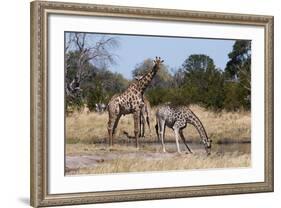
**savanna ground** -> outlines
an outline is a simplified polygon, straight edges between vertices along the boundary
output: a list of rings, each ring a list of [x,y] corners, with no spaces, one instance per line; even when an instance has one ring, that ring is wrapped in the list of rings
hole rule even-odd
[[[114,173],[125,172],[154,171],[196,169],[215,168],[248,167],[251,163],[250,125],[250,112],[246,111],[234,112],[225,112],[215,113],[204,109],[198,106],[189,106],[201,120],[209,136],[213,140],[212,149],[212,154],[207,157],[196,129],[189,124],[183,132],[194,154],[185,154],[186,147],[181,143],[182,154],[177,154],[174,135],[172,130],[167,127],[165,140],[167,152],[163,154],[161,144],[157,142],[157,138],[154,127],[155,123],[155,108],[152,109],[151,128],[151,137],[146,127],[146,136],[140,139],[140,148],[136,150],[133,136],[133,119],[131,115],[121,117],[114,142],[115,145],[111,148],[108,147],[107,132],[107,126],[108,116],[107,112],[103,113],[92,112],[87,114],[77,112],[70,116],[66,117],[66,163],[65,171],[66,175]]]

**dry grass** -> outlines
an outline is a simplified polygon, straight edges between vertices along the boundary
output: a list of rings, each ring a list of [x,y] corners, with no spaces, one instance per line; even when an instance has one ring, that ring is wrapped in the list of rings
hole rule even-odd
[[[206,129],[207,133],[214,143],[250,142],[251,127],[250,112],[225,112],[215,113],[204,109],[198,106],[189,106],[200,119]],[[94,112],[87,114],[76,113],[71,116],[66,118],[66,135],[67,143],[82,143],[91,144],[97,142],[104,142],[107,137],[107,128],[108,114],[106,113],[101,114]],[[133,120],[132,115],[122,116],[118,124],[116,139],[127,139],[123,132],[126,131],[131,135],[133,135]],[[184,131],[184,133],[188,141],[199,141],[199,136],[194,126],[188,125]],[[152,111],[151,126],[152,134],[152,138],[145,138],[148,140],[156,141],[156,135],[154,127],[156,122],[155,119],[155,107]],[[166,135],[166,141],[170,140],[174,141],[174,135],[171,129],[167,128]]]
[[[124,133],[126,130],[132,137],[134,128],[132,115],[123,116],[119,122],[114,147],[110,149],[107,144],[107,129],[108,113],[101,114],[93,112],[88,114],[80,113],[74,113],[72,116],[66,117],[66,174],[70,175],[77,174],[94,174],[109,173],[132,172],[155,171],[219,168],[242,167],[248,167],[251,162],[251,155],[250,144],[245,143],[250,141],[251,117],[250,112],[225,112],[215,113],[196,106],[189,106],[200,119],[205,127],[208,135],[213,141],[212,152],[211,156],[207,157],[202,144],[198,144],[200,140],[198,133],[194,127],[189,124],[184,131],[185,135],[194,154],[177,154],[174,135],[171,129],[167,128],[165,140],[168,153],[162,153],[162,147],[157,141],[154,127],[155,125],[155,114],[156,108],[152,109],[151,127],[152,131],[152,137],[140,138],[140,149],[136,150],[134,146],[134,139],[129,139]],[[180,146],[182,150],[187,149],[183,146]],[[148,136],[148,131],[145,132]]]
[[[166,158],[165,160],[152,160],[148,161],[144,159],[134,159],[122,158],[122,157],[104,164],[97,167],[84,167],[70,170],[66,175],[83,174],[97,174],[131,172],[159,171],[177,170],[200,169],[226,168],[244,167],[248,167],[250,164],[250,159],[249,155],[241,155],[239,156],[231,155],[223,157],[211,157],[203,159],[198,155],[194,157],[189,155],[185,157],[178,156],[174,156],[170,158]],[[180,163],[175,162],[180,160]]]
[[[238,156],[238,157],[232,155],[223,157],[211,157],[203,159],[198,155],[194,157],[192,156],[187,156],[183,157],[179,156],[174,156],[170,158],[166,158],[165,160],[152,160],[148,161],[144,159],[132,159],[122,158],[122,157],[112,161],[108,164],[99,166],[96,168],[83,168],[79,169],[79,174],[96,174],[109,173],[132,172],[159,171],[177,170],[200,169],[222,168],[241,167],[248,167],[250,164],[250,157],[247,155]],[[180,163],[175,162],[180,160]]]
[[[229,168],[242,167],[246,167],[250,166],[251,162],[250,154],[246,153],[241,153],[237,151],[222,154],[220,153],[214,153],[208,156],[202,151],[198,150],[193,154],[179,154],[174,152],[164,153],[156,149],[153,151],[148,151],[145,147],[138,151],[135,148],[117,145],[111,150],[94,145],[78,144],[71,144],[73,145],[68,145],[67,152],[69,152],[67,160],[66,173],[68,175],[83,174],[98,174],[111,173],[134,172],[157,171],[179,170],[198,169]]]

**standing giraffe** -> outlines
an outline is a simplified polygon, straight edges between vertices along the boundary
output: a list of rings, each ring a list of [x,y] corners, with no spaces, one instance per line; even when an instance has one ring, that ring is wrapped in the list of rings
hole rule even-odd
[[[133,114],[134,120],[134,132],[136,140],[136,147],[138,148],[139,127],[140,115],[142,109],[144,105],[143,96],[145,90],[151,82],[153,78],[157,72],[160,68],[160,64],[164,62],[161,58],[155,57],[154,64],[151,70],[150,70],[138,80],[132,82],[129,86],[124,92],[119,95],[113,96],[109,102],[108,105],[109,120],[108,123],[109,145],[112,146],[115,133],[119,120],[122,115]]]
[[[147,123],[147,126],[149,130],[150,137],[152,137],[150,125],[151,113],[151,107],[149,102],[147,98],[143,95],[143,99],[144,105],[142,109],[141,108],[140,119],[140,128],[139,137],[145,137],[145,126]],[[143,76],[141,75],[135,77],[135,80],[140,80]],[[127,135],[127,132],[126,133]]]
[[[211,145],[212,140],[209,139],[203,125],[199,119],[188,107],[184,106],[180,106],[176,107],[169,105],[166,105],[159,107],[156,113],[156,119],[157,123],[155,127],[158,139],[159,141],[159,134],[160,132],[161,143],[162,141],[163,152],[166,152],[165,147],[164,141],[165,127],[168,126],[168,127],[173,129],[175,134],[177,149],[178,153],[180,153],[179,142],[179,135],[190,153],[192,153],[185,140],[183,133],[183,129],[186,127],[187,123],[189,123],[193,125],[197,130],[201,138],[203,144],[204,144],[207,155],[211,154],[210,153]],[[160,131],[158,134],[158,126]]]

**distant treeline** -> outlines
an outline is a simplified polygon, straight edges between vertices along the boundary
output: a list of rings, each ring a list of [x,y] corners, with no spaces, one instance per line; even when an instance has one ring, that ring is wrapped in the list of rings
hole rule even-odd
[[[251,104],[251,42],[244,40],[237,40],[233,46],[233,50],[228,54],[229,60],[225,69],[218,69],[215,65],[214,61],[207,55],[203,54],[194,54],[187,57],[181,67],[172,73],[168,69],[167,65],[163,65],[147,90],[145,94],[152,106],[168,102],[184,105],[191,104],[198,104],[207,108],[218,111],[223,109],[233,111],[243,109],[250,110]],[[118,46],[118,42],[113,39],[105,38],[99,41],[96,48],[92,47],[89,49],[86,43],[87,39],[83,33],[74,33],[68,39],[70,44],[72,43],[71,49],[66,50],[66,58],[65,62],[66,68],[65,73],[66,89],[66,108],[71,107],[80,108],[86,104],[90,110],[94,110],[96,103],[107,103],[113,94],[120,93],[125,90],[131,81],[126,79],[119,73],[115,73],[111,72],[109,66],[114,62],[114,58],[110,53],[110,48]],[[143,74],[152,67],[153,62],[150,58],[136,65],[135,69],[132,69],[132,77],[136,77]],[[103,47],[99,47],[102,43]]]

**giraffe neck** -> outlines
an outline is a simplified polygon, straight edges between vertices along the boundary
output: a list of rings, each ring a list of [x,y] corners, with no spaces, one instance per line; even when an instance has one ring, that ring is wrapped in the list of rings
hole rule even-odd
[[[189,111],[188,119],[190,122],[197,130],[203,143],[206,144],[208,140],[208,137],[205,129],[202,123],[196,115],[190,110]]]
[[[155,64],[154,67],[140,79],[138,81],[138,85],[139,89],[143,92],[148,86],[151,82],[153,78],[156,74],[158,70],[159,66],[158,68]]]

